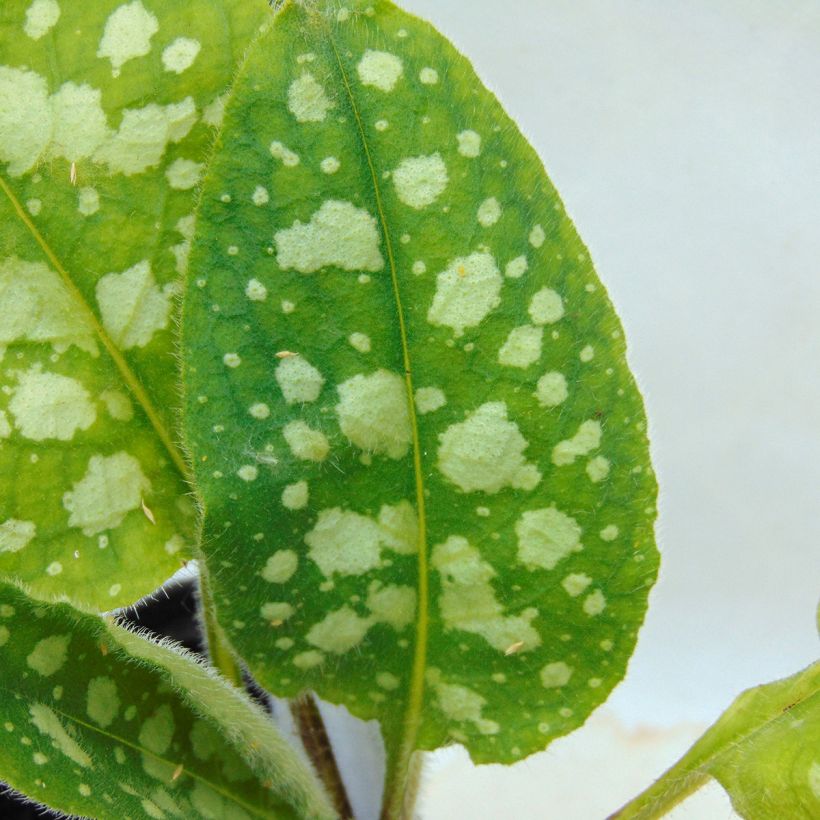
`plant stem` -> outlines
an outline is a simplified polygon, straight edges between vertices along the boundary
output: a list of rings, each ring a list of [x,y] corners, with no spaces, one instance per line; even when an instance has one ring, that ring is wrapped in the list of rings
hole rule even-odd
[[[401,815],[401,820],[413,820],[415,808],[422,783],[422,778],[425,759],[424,752],[416,750],[413,754],[410,759],[405,785]]]
[[[200,561],[199,581],[200,597],[200,616],[202,620],[208,652],[213,665],[224,677],[240,689],[244,689],[244,682],[241,669],[225,638],[221,627],[217,622],[214,603],[206,571]]]
[[[341,820],[352,820],[353,814],[349,800],[318,705],[311,693],[306,693],[289,704],[306,752],[328,793]]]

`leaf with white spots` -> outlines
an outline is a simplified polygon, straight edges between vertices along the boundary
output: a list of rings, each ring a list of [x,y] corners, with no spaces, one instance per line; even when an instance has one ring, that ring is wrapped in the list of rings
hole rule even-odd
[[[0,576],[19,578],[42,592],[66,594],[85,606],[104,611],[146,595],[190,558],[196,520],[183,477],[185,466],[175,446],[176,389],[172,331],[177,279],[185,267],[193,229],[195,193],[217,120],[205,115],[226,91],[248,43],[269,14],[264,0],[195,0],[180,7],[155,0],[101,0],[90,4],[61,0],[9,0],[0,4],[0,327]]]
[[[649,458],[642,401],[626,364],[621,325],[538,158],[463,57],[428,25],[382,1],[286,3],[270,31],[257,41],[227,102],[224,126],[205,178],[183,315],[185,430],[206,515],[204,545],[219,617],[231,642],[268,690],[288,697],[308,688],[382,724],[389,757],[387,799],[395,811],[410,753],[459,740],[477,761],[514,762],[580,725],[623,676],[658,566],[653,535],[656,486]]]
[[[820,661],[793,676],[743,692],[717,721],[680,760],[646,791],[611,817],[620,820],[650,820],[661,817],[713,777],[729,792],[734,810],[747,820],[813,820],[820,815]]]
[[[38,803],[77,816],[114,820],[126,817],[171,818],[329,818],[334,816],[317,782],[259,707],[184,650],[149,640],[106,620],[78,612],[67,604],[52,604],[28,596],[19,587],[0,582],[0,765],[0,779]]]

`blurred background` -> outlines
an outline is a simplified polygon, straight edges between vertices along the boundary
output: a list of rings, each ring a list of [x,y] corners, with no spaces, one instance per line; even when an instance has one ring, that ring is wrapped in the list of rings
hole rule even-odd
[[[625,681],[583,730],[516,766],[474,768],[460,749],[440,751],[428,765],[422,819],[592,820],[604,817],[664,770],[742,689],[795,672],[819,656],[815,615],[820,589],[820,2],[816,0],[518,0],[401,0],[404,7],[430,20],[462,50],[537,148],[625,323],[632,364],[647,400],[655,462],[661,485],[659,541],[664,561],[645,627]],[[723,820],[733,815],[727,798],[715,787],[681,807],[675,817]]]

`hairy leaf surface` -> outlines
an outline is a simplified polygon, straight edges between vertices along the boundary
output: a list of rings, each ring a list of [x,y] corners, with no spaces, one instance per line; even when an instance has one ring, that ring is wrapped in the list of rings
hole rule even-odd
[[[220,618],[234,645],[267,688],[287,696],[309,687],[363,716],[381,719],[394,772],[403,769],[411,750],[462,741],[476,761],[515,761],[580,725],[623,675],[658,565],[653,538],[656,486],[649,460],[643,403],[627,367],[621,326],[577,234],[534,152],[461,55],[429,25],[386,3],[286,3],[271,31],[257,42],[238,78],[203,192],[183,314],[185,429],[206,511],[204,543]]]
[[[718,780],[729,793],[734,807],[741,816],[750,820],[812,820],[820,815],[820,662],[791,677],[748,690],[741,695],[680,761],[645,792],[612,817],[621,820],[649,820],[663,815],[712,777]]]
[[[316,782],[259,708],[186,652],[154,642],[64,604],[50,604],[31,598],[15,586],[0,582],[0,737],[0,778],[38,802],[78,816],[117,820],[127,817],[186,818],[331,817],[332,813]]]
[[[171,329],[176,283],[185,266],[193,225],[194,192],[237,62],[268,12],[263,0],[194,0],[180,5],[147,0],[74,3],[52,0],[7,0],[0,10],[0,315],[0,575],[18,577],[43,592],[68,594],[85,605],[103,609],[130,602],[154,589],[189,557],[194,521],[174,441],[177,394]]]

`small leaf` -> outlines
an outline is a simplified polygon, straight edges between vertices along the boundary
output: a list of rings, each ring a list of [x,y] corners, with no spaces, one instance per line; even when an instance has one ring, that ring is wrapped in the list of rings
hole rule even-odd
[[[64,604],[49,604],[29,597],[17,587],[0,582],[0,734],[6,738],[0,746],[0,779],[38,802],[64,812],[104,820],[131,817],[239,818],[333,817],[319,786],[263,712],[241,693],[183,651],[154,642]]]
[[[613,816],[619,820],[648,820],[662,816],[712,777],[718,780],[728,792],[736,811],[747,820],[812,820],[820,815],[820,661],[792,677],[748,690],[740,695],[712,727],[702,736],[682,759],[647,790]]]
[[[263,0],[194,0],[180,5],[147,0],[72,3],[53,0],[6,0],[0,8],[0,332],[0,576],[19,578],[46,594],[65,594],[98,611],[131,602],[151,591],[190,557],[195,522],[174,437],[176,396],[172,333],[175,284],[185,265],[193,226],[194,191],[237,61],[269,12]]]
[[[237,80],[203,193],[183,316],[185,427],[206,512],[204,546],[219,615],[232,643],[266,687],[283,696],[308,688],[382,724],[390,760],[389,799],[394,803],[412,750],[461,741],[476,761],[516,761],[580,725],[624,674],[658,564],[653,538],[656,486],[649,458],[642,401],[626,365],[622,329],[589,258],[536,155],[461,55],[431,27],[386,2],[286,3],[271,31],[255,44]]]

